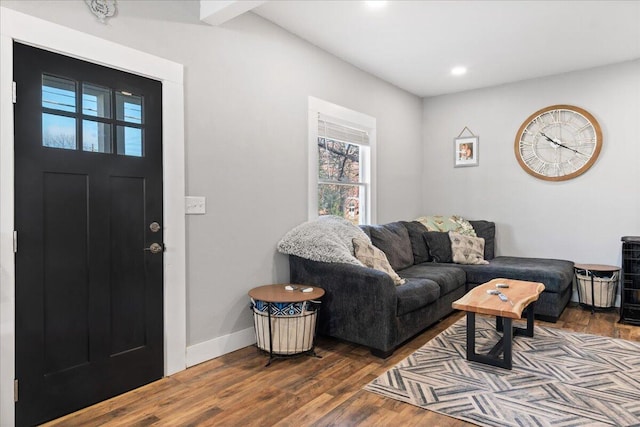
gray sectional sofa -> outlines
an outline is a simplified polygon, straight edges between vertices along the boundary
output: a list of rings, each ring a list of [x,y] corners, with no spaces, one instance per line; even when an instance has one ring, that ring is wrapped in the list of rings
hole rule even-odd
[[[478,237],[485,238],[484,257],[490,263],[483,265],[454,264],[447,256],[448,237],[446,233],[430,232],[419,222],[398,221],[383,225],[361,227],[375,246],[384,252],[393,268],[407,282],[397,287],[389,275],[381,271],[353,264],[315,261],[293,255],[289,256],[291,282],[319,286],[325,290],[319,317],[319,333],[366,346],[378,357],[387,357],[401,344],[453,311],[451,304],[473,287],[495,278],[505,278],[545,283],[545,289],[535,307],[536,318],[556,322],[571,297],[574,272],[572,261],[502,256],[495,257],[495,223],[487,221],[470,221]]]

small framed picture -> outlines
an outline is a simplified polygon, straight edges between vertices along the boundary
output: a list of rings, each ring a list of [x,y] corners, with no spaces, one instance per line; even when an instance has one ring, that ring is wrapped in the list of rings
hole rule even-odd
[[[459,167],[478,166],[479,146],[479,138],[476,136],[470,136],[468,137],[459,137],[454,139],[454,167]]]

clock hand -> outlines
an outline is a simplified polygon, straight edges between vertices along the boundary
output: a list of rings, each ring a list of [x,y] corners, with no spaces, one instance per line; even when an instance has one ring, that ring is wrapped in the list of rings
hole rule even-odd
[[[586,156],[586,155],[576,150],[561,143],[559,140],[551,138],[544,133],[540,132],[541,135],[549,141],[556,145],[574,152],[574,153]]]
[[[561,143],[554,141],[554,143],[561,147],[569,150],[572,151],[577,154],[584,156],[586,156],[586,155],[582,153],[577,150],[567,146]]]
[[[557,144],[556,141],[555,141],[544,133],[545,132],[540,132],[541,135],[549,141],[555,144]]]

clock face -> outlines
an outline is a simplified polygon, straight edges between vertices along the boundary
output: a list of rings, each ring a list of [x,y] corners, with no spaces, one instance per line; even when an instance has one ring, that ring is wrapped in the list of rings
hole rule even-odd
[[[551,181],[559,181],[571,179],[580,175],[590,168],[597,158],[600,152],[602,144],[602,134],[599,124],[591,114],[578,107],[567,105],[556,105],[539,110],[531,115],[522,125],[517,133],[514,146],[516,158],[523,169],[528,173],[538,178]]]

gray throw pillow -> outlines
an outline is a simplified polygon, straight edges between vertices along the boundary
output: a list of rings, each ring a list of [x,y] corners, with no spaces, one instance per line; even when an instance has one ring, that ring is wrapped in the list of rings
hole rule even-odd
[[[481,237],[485,239],[484,252],[484,260],[492,260],[495,256],[495,223],[490,221],[482,220],[470,220],[470,222],[476,232],[477,237]]]
[[[417,221],[407,222],[409,221],[402,221],[402,224],[407,228],[412,248],[414,260],[414,264],[418,264],[431,261],[431,257],[429,253],[428,247],[422,234],[428,231],[424,225]]]
[[[451,244],[448,232],[443,232],[429,231],[424,233],[423,232],[423,237],[429,249],[429,253],[435,263],[453,263]]]
[[[371,241],[375,246],[383,251],[387,257],[390,264],[394,270],[398,271],[413,265],[414,261],[413,253],[407,229],[403,226],[401,222],[393,222],[388,224],[371,226],[369,228]]]

